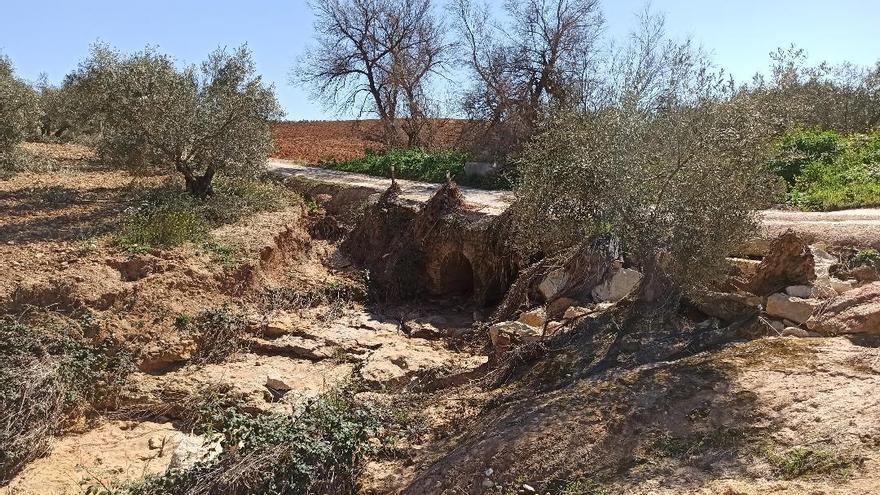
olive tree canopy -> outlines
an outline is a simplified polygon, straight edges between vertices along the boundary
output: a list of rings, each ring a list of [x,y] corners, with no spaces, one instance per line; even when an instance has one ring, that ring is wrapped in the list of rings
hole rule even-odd
[[[255,172],[262,165],[271,146],[270,123],[282,114],[271,86],[264,84],[255,69],[249,50],[244,46],[231,51],[219,49],[211,54],[198,70],[192,66],[178,68],[172,59],[149,48],[131,55],[123,55],[97,45],[91,55],[68,80],[68,84],[80,88],[82,104],[89,109],[90,118],[98,121],[100,130],[98,150],[103,159],[125,166],[157,166],[171,168],[184,176],[187,191],[198,198],[212,194],[212,179],[217,173],[238,174]]]
[[[35,128],[38,115],[36,94],[29,85],[15,76],[12,65],[8,58],[0,54],[0,160],[4,161],[20,142]]]
[[[703,55],[687,42],[673,42],[662,36],[662,18],[646,18],[629,47],[620,52],[609,86],[613,104],[593,113],[559,113],[545,122],[540,133],[525,149],[518,163],[521,174],[514,210],[521,244],[530,250],[548,253],[589,241],[597,234],[610,232],[619,238],[627,259],[644,273],[642,293],[652,299],[665,294],[673,295],[707,282],[722,264],[725,256],[757,229],[756,210],[775,201],[777,183],[765,169],[768,127],[753,99],[741,98],[720,72],[714,70]]]

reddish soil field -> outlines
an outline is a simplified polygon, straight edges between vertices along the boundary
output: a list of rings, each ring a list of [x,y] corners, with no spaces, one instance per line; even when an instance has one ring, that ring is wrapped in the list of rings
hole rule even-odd
[[[315,164],[327,160],[350,160],[363,156],[367,150],[380,151],[386,147],[380,141],[379,120],[346,121],[316,121],[284,122],[276,124],[272,129],[275,146],[273,157],[298,161],[310,164]],[[452,119],[435,120],[431,135],[431,147],[444,149],[457,148],[468,126],[468,121]]]

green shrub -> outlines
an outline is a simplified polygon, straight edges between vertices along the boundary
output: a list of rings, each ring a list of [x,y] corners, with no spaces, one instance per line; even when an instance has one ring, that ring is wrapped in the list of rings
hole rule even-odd
[[[203,199],[192,197],[172,182],[157,187],[136,189],[132,196],[133,206],[127,210],[116,236],[117,244],[132,252],[142,252],[157,247],[174,246],[190,242],[198,242],[207,240],[210,229],[233,222],[257,212],[278,210],[297,201],[298,196],[283,186],[264,178],[236,178],[224,177],[215,183],[215,194]],[[230,253],[217,253],[220,258],[231,260]],[[209,242],[205,246],[218,246]]]
[[[9,480],[23,465],[46,452],[49,439],[63,429],[66,419],[79,416],[95,406],[110,405],[134,365],[129,354],[120,350],[113,342],[90,343],[76,336],[74,325],[69,328],[44,328],[23,324],[8,318],[0,319],[0,486]],[[90,318],[87,314],[81,318],[83,326],[88,326]]]
[[[247,344],[245,334],[248,324],[247,318],[230,310],[228,306],[204,310],[194,321],[198,348],[193,360],[198,363],[219,363],[229,356],[245,348]]]
[[[335,391],[309,402],[299,415],[290,416],[278,414],[251,415],[242,413],[235,407],[220,408],[206,412],[207,424],[203,426],[211,433],[215,432],[224,434],[224,452],[212,463],[198,465],[189,471],[173,471],[118,490],[118,495],[171,495],[193,493],[264,494],[355,493],[355,480],[365,456],[376,450],[369,441],[379,429],[379,422],[371,410],[354,404],[352,394],[346,391]]]
[[[802,447],[797,447],[781,454],[769,453],[768,458],[771,464],[775,466],[778,475],[786,479],[793,479],[808,475],[829,475],[846,476],[859,461],[858,459],[825,450]]]
[[[811,210],[829,210],[880,205],[880,133],[858,134],[842,137],[831,131],[799,131],[788,133],[777,146],[779,151],[770,166],[790,183],[789,201],[792,205]]]
[[[431,152],[417,149],[394,149],[382,154],[370,151],[362,158],[344,162],[331,161],[322,163],[322,166],[336,170],[359,173],[382,177],[391,177],[391,167],[394,167],[397,178],[436,183],[445,182],[447,171],[460,185],[490,189],[510,189],[510,182],[503,177],[483,177],[467,175],[464,171],[464,164],[469,159],[466,153],[451,151]]]

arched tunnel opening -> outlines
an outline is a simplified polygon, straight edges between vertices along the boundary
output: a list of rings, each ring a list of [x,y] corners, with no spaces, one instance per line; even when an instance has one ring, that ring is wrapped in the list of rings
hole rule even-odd
[[[466,256],[460,251],[452,251],[437,261],[432,271],[433,287],[433,292],[438,295],[452,295],[469,296],[473,294],[474,290],[474,277],[472,265]]]

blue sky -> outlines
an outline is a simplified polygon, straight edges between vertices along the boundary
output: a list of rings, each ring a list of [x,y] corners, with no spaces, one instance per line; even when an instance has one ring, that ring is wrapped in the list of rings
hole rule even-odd
[[[309,100],[306,91],[288,84],[288,71],[312,35],[312,16],[304,0],[252,0],[248,2],[227,0],[177,0],[127,1],[123,0],[41,1],[1,0],[3,4],[0,20],[0,49],[12,59],[19,74],[26,79],[35,79],[45,71],[53,81],[58,81],[87,55],[89,44],[99,39],[125,51],[139,50],[148,44],[156,45],[182,62],[198,62],[219,45],[235,46],[247,42],[265,79],[274,83],[281,102],[291,120],[333,118],[337,115]],[[769,53],[777,47],[795,43],[809,52],[812,60],[848,61],[868,65],[880,59],[880,0],[660,0],[652,0],[653,9],[666,13],[669,31],[675,35],[690,35],[714,54],[714,60],[742,80],[767,67]],[[624,36],[633,24],[633,14],[644,6],[644,0],[603,0],[609,34],[613,37]],[[502,0],[489,0],[499,6]]]

